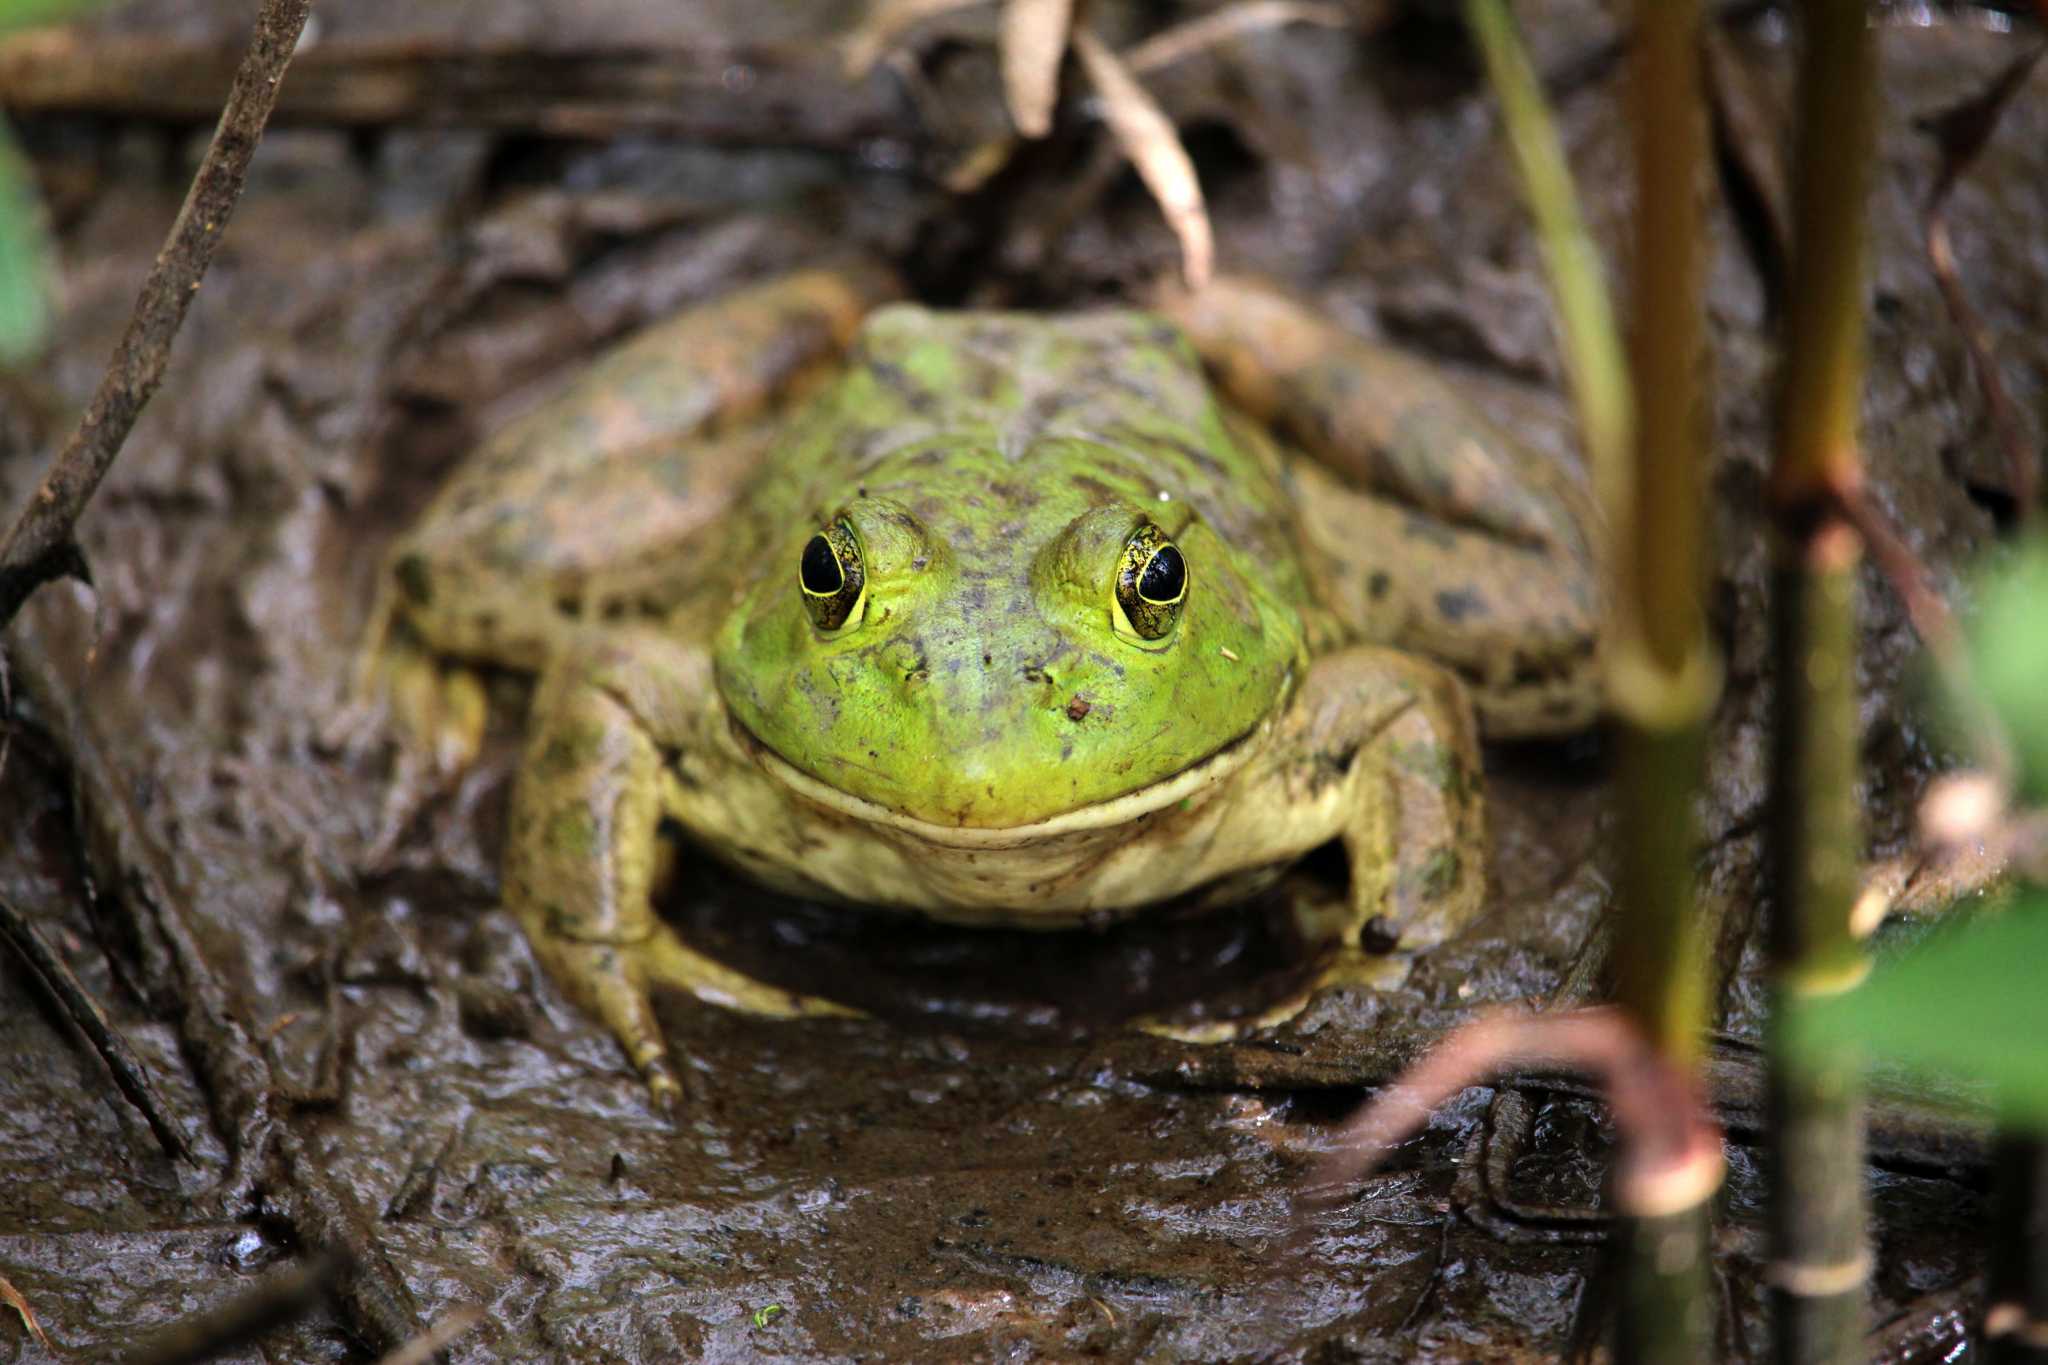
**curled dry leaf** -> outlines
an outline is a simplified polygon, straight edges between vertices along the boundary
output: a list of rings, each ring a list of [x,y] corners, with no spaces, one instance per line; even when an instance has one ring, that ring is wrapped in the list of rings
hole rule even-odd
[[[53,1349],[51,1343],[41,1327],[35,1313],[25,1298],[4,1276],[0,1276],[0,1302],[13,1309],[21,1318],[28,1330],[46,1350]]]
[[[1002,15],[1000,58],[1006,101],[1018,131],[1026,138],[1044,137],[1050,130],[1058,92],[1058,74],[1072,25],[1073,0],[1006,0]]]
[[[1213,235],[1195,169],[1170,119],[1110,50],[1085,27],[1074,29],[1073,43],[1090,80],[1102,97],[1106,122],[1164,213],[1182,248],[1184,281],[1190,290],[1201,291],[1213,273],[1214,252]]]
[[[1146,74],[1171,65],[1224,42],[1263,29],[1304,22],[1333,28],[1350,27],[1354,19],[1342,5],[1311,0],[1245,0],[1238,4],[1171,26],[1123,52],[1125,65],[1133,74]]]
[[[841,49],[843,68],[849,79],[857,80],[866,76],[885,53],[893,47],[905,31],[920,22],[986,0],[876,0],[863,19],[843,41]]]

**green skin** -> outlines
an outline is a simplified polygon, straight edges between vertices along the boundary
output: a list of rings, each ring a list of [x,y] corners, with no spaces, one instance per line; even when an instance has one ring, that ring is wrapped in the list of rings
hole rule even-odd
[[[1349,337],[1282,295],[1235,280],[1140,311],[1046,319],[881,306],[892,286],[877,271],[809,272],[750,287],[639,335],[474,454],[395,554],[361,686],[382,691],[437,772],[460,769],[481,737],[480,663],[540,673],[507,846],[504,895],[555,978],[614,1031],[660,1098],[678,1093],[647,993],[662,984],[780,1016],[839,1008],[758,984],[688,948],[651,910],[667,857],[658,825],[676,820],[700,848],[779,888],[977,924],[1073,925],[1171,900],[1239,898],[1321,843],[1341,841],[1353,875],[1341,905],[1303,908],[1305,922],[1339,941],[1325,980],[1376,976],[1360,934],[1413,951],[1455,932],[1480,909],[1486,854],[1476,735],[1567,731],[1593,714],[1596,601],[1582,495],[1476,415],[1425,365]],[[1169,542],[1185,564],[1184,591],[1168,604],[1133,595],[1150,558]],[[821,532],[838,551],[806,592],[798,565]],[[417,765],[401,775],[401,806],[436,779]]]

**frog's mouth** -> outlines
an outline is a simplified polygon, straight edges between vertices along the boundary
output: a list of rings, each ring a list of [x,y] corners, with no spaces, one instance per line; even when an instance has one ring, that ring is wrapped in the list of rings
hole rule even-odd
[[[795,767],[729,714],[733,737],[766,773],[805,798],[843,816],[908,832],[932,843],[963,848],[1002,848],[1040,841],[1050,837],[1121,825],[1205,793],[1238,772],[1262,747],[1259,742],[1275,722],[1271,716],[1200,760],[1156,782],[1114,798],[1024,824],[1009,826],[970,826],[933,822],[840,790]]]

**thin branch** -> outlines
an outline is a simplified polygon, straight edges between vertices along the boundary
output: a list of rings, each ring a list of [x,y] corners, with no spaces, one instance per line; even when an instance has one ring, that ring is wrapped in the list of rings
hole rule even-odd
[[[438,1352],[481,1322],[485,1315],[482,1309],[472,1305],[466,1305],[452,1310],[435,1321],[428,1330],[384,1357],[377,1365],[422,1365],[435,1357]]]
[[[24,958],[71,1021],[93,1045],[122,1094],[143,1115],[162,1149],[174,1160],[191,1161],[194,1157],[182,1134],[167,1116],[167,1108],[158,1094],[147,1070],[120,1033],[108,1022],[101,1008],[65,962],[7,900],[0,899],[0,940],[5,940]]]
[[[2046,44],[2014,60],[1983,93],[1920,123],[1938,142],[1942,161],[1924,208],[1925,249],[1940,291],[1963,339],[1981,389],[1995,436],[2004,453],[2011,492],[2019,521],[2031,520],[2039,494],[2039,458],[2022,433],[2016,410],[1999,371],[1989,330],[1966,296],[1955,259],[1947,215],[1948,200],[1954,188],[1988,143],[2006,106],[2048,49]]]
[[[215,1358],[305,1316],[330,1298],[346,1266],[342,1258],[324,1251],[298,1266],[271,1275],[247,1291],[214,1308],[179,1321],[153,1335],[124,1361],[124,1365],[190,1365]]]
[[[865,29],[848,39],[859,46],[726,41],[598,47],[516,41],[328,37],[296,56],[273,118],[295,126],[472,128],[570,138],[610,138],[637,133],[726,146],[775,146],[855,153],[878,138],[920,145],[933,134],[895,80],[845,71],[850,61],[872,62],[885,55]],[[19,35],[0,42],[0,105],[15,113],[72,113],[186,123],[212,119],[235,54],[213,43],[63,30]],[[889,24],[938,12],[936,3],[916,14],[879,16]]]
[[[36,587],[76,568],[74,525],[119,452],[142,409],[161,383],[175,338],[244,186],[249,164],[310,10],[311,0],[264,0],[249,47],[237,72],[214,135],[170,233],[143,286],[128,327],[81,422],[0,547],[0,629],[4,629]]]

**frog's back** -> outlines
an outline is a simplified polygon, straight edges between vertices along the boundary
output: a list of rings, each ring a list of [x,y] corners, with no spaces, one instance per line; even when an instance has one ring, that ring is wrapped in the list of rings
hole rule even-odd
[[[1270,446],[1244,440],[1211,388],[1195,353],[1175,324],[1150,313],[1120,310],[1053,316],[987,312],[948,313],[900,303],[875,312],[863,324],[842,381],[779,450],[763,490],[797,520],[831,515],[836,504],[862,491],[915,498],[935,521],[971,534],[1072,516],[1076,507],[1117,503],[1158,509],[1161,523],[1184,518],[1183,502],[1290,599],[1302,592],[1292,514]]]

